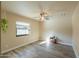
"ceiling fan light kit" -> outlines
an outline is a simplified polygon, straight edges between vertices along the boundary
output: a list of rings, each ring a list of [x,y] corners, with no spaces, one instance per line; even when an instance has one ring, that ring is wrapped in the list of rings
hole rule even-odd
[[[43,21],[48,18],[47,12],[42,12],[41,14],[40,12],[41,20],[42,21]]]

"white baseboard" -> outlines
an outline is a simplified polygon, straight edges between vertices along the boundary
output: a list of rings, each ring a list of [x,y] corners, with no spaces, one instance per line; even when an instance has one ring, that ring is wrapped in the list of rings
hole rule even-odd
[[[72,46],[72,44],[60,42],[57,42],[64,45]]]
[[[25,43],[21,45],[11,48],[7,50],[1,51],[1,54],[8,52],[17,48],[19,48],[23,46],[27,45],[36,41],[39,41],[37,40],[34,41],[29,43]]]

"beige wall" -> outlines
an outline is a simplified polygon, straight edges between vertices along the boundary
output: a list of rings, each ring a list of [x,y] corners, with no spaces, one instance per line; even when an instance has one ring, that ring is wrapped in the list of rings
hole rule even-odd
[[[3,19],[4,15],[8,16],[7,17],[8,23],[8,29],[6,33],[2,31],[1,32],[1,52],[5,52],[9,50],[13,49],[22,45],[24,45],[35,41],[39,40],[39,22],[32,19],[21,16],[10,12],[7,12],[5,15],[5,13],[2,9],[2,14],[1,14]],[[31,30],[30,35],[26,36],[18,37],[16,37],[16,21],[20,21],[25,22],[30,24]]]
[[[73,44],[74,50],[76,54],[77,57],[79,57],[79,2],[78,5],[75,10],[73,14],[72,19],[73,31]]]
[[[54,36],[54,35],[58,37],[60,42],[64,43],[65,44],[72,45],[72,16],[71,18],[72,14],[73,13],[64,11],[65,13],[65,15],[61,15],[64,13],[60,12],[57,12],[53,14],[53,17],[48,20],[47,20],[44,22],[43,23],[42,27],[43,27],[42,31],[43,29],[42,33],[43,31],[42,39],[47,40],[45,39],[49,39],[50,36]]]
[[[0,23],[1,21],[1,1],[0,3]],[[1,26],[0,28],[0,44],[1,42]],[[0,45],[0,55],[1,53],[1,43]]]

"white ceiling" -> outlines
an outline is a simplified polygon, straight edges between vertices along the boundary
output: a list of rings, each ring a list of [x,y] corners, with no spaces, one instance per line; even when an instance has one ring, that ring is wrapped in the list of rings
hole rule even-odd
[[[14,2],[16,1],[12,2],[13,1],[9,2],[11,1],[7,2],[2,2],[2,8],[7,9],[9,11],[19,14],[23,16],[26,16],[31,18],[35,18],[36,19],[35,17],[39,17],[40,16],[41,8],[45,8],[43,9],[47,10],[48,13],[51,17],[54,13],[64,11],[65,12],[69,12],[73,13],[74,10],[78,2],[71,2],[67,1],[69,2],[65,1],[64,2],[62,1],[59,2],[55,1],[57,2],[53,1],[48,2],[50,1],[40,1],[42,2],[36,1],[18,1]]]

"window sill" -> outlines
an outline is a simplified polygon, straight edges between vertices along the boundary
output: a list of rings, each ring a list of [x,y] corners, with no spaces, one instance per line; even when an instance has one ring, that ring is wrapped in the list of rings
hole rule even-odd
[[[30,34],[25,34],[23,35],[16,35],[16,37],[28,36]]]

